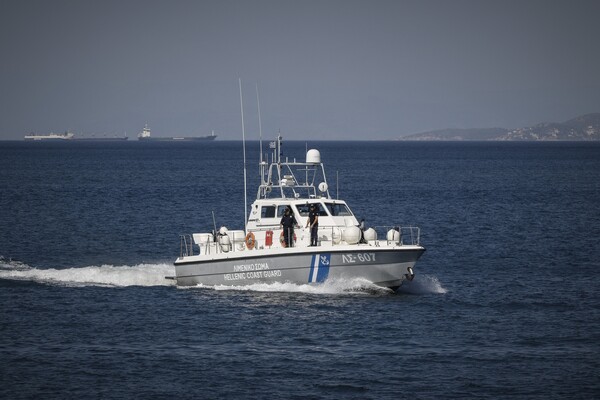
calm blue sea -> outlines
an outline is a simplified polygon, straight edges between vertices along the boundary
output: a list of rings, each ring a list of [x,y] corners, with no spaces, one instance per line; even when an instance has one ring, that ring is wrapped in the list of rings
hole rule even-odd
[[[172,263],[179,253],[179,234],[211,230],[213,210],[219,226],[242,229],[244,215],[242,142],[186,143],[131,143],[54,143],[0,142],[0,399],[138,398],[163,399],[408,399],[469,398],[588,399],[600,396],[600,143],[498,143],[284,142],[284,154],[302,160],[306,148],[318,148],[326,165],[331,192],[339,194],[368,225],[417,225],[427,251],[415,267],[416,279],[395,293],[351,281],[312,286],[286,284],[179,289],[163,277],[174,273]],[[249,202],[254,198],[258,177],[258,143],[247,143]]]

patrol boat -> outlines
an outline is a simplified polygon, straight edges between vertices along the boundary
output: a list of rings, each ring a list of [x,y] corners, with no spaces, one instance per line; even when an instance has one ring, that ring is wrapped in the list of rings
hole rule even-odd
[[[259,283],[289,282],[295,284],[320,283],[331,280],[343,280],[361,278],[377,285],[395,290],[405,281],[414,279],[413,266],[426,249],[420,245],[420,231],[418,227],[402,226],[390,221],[389,226],[371,227],[365,230],[354,215],[345,201],[331,197],[320,153],[317,149],[307,150],[305,162],[284,160],[281,154],[282,138],[278,135],[277,140],[269,145],[273,151],[270,165],[261,158],[259,165],[261,182],[246,222],[245,230],[230,230],[223,226],[217,231],[216,224],[212,232],[181,235],[180,255],[174,263],[176,275],[172,278],[181,286],[206,285],[242,286]],[[294,240],[291,247],[286,247],[283,230],[280,226],[281,218],[287,208],[291,209],[298,225],[293,234]],[[318,246],[310,246],[310,229],[306,228],[309,210],[313,204],[318,211]]]

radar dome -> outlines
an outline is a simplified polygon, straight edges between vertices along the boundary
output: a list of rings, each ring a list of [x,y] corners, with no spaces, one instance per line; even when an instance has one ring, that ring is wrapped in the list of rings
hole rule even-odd
[[[314,149],[309,149],[306,155],[306,163],[313,164],[320,164],[321,162],[320,152],[318,150]]]

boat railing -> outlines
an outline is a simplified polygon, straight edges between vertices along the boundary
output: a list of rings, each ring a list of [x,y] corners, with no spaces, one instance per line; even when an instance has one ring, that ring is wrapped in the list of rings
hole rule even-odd
[[[387,225],[385,226],[372,226],[376,233],[375,240],[364,240],[364,232],[360,242],[372,244],[378,246],[382,245],[382,241],[386,245],[420,245],[420,228],[412,226]],[[344,244],[343,237],[343,231],[344,227],[334,226],[328,226],[324,227],[319,227],[318,235],[320,245],[333,246]],[[295,229],[296,242],[295,247],[304,246],[310,244],[310,228],[299,228]],[[272,231],[274,236],[273,240],[276,240],[283,231],[281,228],[277,229],[271,228],[260,228],[252,230],[255,232],[266,231],[264,232]],[[257,239],[256,248],[260,248],[265,244]],[[396,231],[396,234],[388,234],[392,230]]]
[[[376,246],[387,245],[387,246],[398,245],[420,245],[420,228],[411,226],[406,226],[390,225],[388,226],[375,226],[371,227],[375,232],[374,236],[369,237],[369,228],[361,230],[361,236],[359,243],[364,243]],[[334,246],[344,244],[343,233],[343,227],[319,227],[319,243],[325,242],[328,245]],[[393,229],[396,233],[390,233]]]
[[[420,228],[411,226],[400,226],[396,225],[394,226],[377,226],[373,227],[377,233],[377,237],[385,240],[389,246],[395,242],[401,245],[420,245]],[[398,234],[390,234],[390,231],[394,231]]]
[[[374,226],[362,231],[359,244],[366,244],[378,247],[389,246],[420,245],[420,228],[411,226]],[[219,239],[215,240],[211,234],[203,234],[197,238],[196,235],[182,234],[180,238],[180,257],[186,257],[203,254],[213,254],[243,251],[247,250],[247,241],[232,240],[224,243]],[[347,244],[343,238],[343,227],[328,226],[319,228],[319,235],[318,246],[333,247]],[[266,238],[258,234],[252,247],[256,249],[261,249],[280,246],[279,240],[283,231],[282,229],[266,228],[253,229],[254,234],[261,231],[272,232],[271,245],[267,245]],[[310,243],[310,230],[306,228],[297,228],[295,232],[295,242],[294,247],[307,247]],[[198,245],[196,254],[194,250],[194,245]]]
[[[190,234],[181,234],[180,237],[180,257],[184,257],[193,256],[193,242],[192,235]]]

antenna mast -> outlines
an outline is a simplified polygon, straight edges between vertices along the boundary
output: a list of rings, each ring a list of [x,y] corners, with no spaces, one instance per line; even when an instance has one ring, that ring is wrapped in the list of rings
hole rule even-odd
[[[243,154],[244,186],[244,227],[246,226],[247,220],[247,214],[248,210],[247,205],[247,182],[246,161],[245,138],[244,117],[243,110],[242,87],[241,78],[239,78],[240,103],[241,111],[241,119],[243,142]]]
[[[265,166],[263,162],[263,157],[262,134],[262,127],[261,118],[260,105],[259,96],[258,85],[256,82],[256,93],[257,101],[258,113],[259,131],[259,135],[260,157],[260,168],[261,184],[265,183],[264,178],[264,170]]]

